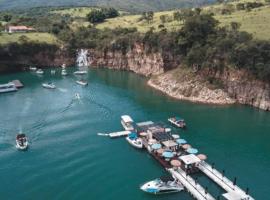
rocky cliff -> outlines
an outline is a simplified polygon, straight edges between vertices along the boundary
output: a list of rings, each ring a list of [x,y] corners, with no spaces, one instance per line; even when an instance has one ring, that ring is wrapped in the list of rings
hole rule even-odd
[[[160,74],[169,69],[174,68],[179,64],[179,58],[176,58],[171,55],[158,52],[154,53],[146,53],[145,47],[140,44],[135,44],[133,48],[124,53],[120,51],[102,51],[90,50],[90,57],[89,62],[91,66],[100,67],[106,67],[114,69],[119,69],[132,71],[136,73],[141,75],[148,76]]]
[[[149,85],[165,93],[170,96],[180,99],[187,100],[195,102],[219,104],[228,104],[237,103],[249,105],[265,110],[270,110],[270,85],[261,81],[255,79],[245,71],[241,71],[229,69],[222,73],[209,74],[208,72],[195,73],[187,69],[182,68],[170,71],[159,76],[152,77],[148,82]]]

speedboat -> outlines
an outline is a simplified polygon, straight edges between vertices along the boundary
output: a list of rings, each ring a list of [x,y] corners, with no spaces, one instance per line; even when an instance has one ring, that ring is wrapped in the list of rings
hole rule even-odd
[[[0,93],[13,92],[18,90],[14,83],[10,82],[6,84],[1,84],[0,87]]]
[[[148,182],[142,185],[142,186],[139,188],[145,192],[152,194],[161,194],[179,192],[185,189],[184,188],[183,185],[176,180],[171,176],[167,177],[162,177]]]
[[[77,75],[82,75],[87,74],[87,71],[83,70],[81,71],[75,71],[74,74]]]
[[[185,123],[184,119],[177,117],[171,117],[173,118],[169,118],[168,121],[175,126],[179,128],[185,128],[186,127],[186,123]]]
[[[44,74],[44,71],[41,69],[39,69],[35,72],[38,74]]]
[[[16,148],[19,150],[26,150],[28,147],[28,143],[27,138],[25,134],[19,133],[21,134],[17,134],[16,139]]]
[[[41,85],[45,88],[50,89],[54,89],[57,87],[52,83],[44,83]]]
[[[133,124],[133,122],[132,118],[128,115],[124,115],[122,116],[121,117],[121,123],[123,127],[126,131],[130,131],[134,130],[134,128],[132,124]]]
[[[126,138],[127,141],[133,146],[137,148],[141,148],[139,149],[143,148],[143,146],[142,139],[137,137],[137,134],[133,132],[134,133],[130,133]]]
[[[87,86],[88,84],[88,82],[83,80],[80,80],[76,81],[76,83],[83,86]]]
[[[30,66],[29,69],[32,71],[36,71],[38,69],[35,67]]]

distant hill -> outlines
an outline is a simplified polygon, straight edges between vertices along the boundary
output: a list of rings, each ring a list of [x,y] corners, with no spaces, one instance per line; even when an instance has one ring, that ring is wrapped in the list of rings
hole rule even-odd
[[[118,9],[125,10],[131,12],[139,12],[153,10],[151,11],[167,10],[186,7],[192,7],[199,6],[215,2],[217,0],[0,0],[0,10],[23,9],[35,7],[58,6],[103,6],[114,7]]]

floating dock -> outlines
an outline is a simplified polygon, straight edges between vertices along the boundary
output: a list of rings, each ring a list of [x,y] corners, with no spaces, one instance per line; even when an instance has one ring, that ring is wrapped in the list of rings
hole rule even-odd
[[[25,86],[20,82],[22,81],[19,80],[12,80],[14,81],[10,81],[15,85],[16,88],[21,88]]]
[[[119,131],[121,132],[116,132],[110,133],[107,135],[111,138],[114,138],[126,136],[132,132],[130,131]]]

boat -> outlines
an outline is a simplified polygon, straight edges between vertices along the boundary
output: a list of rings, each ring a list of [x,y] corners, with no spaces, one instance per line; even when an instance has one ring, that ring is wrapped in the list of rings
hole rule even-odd
[[[35,72],[38,74],[44,74],[44,71],[41,69],[39,69]]]
[[[162,194],[179,192],[183,190],[185,190],[184,189],[183,185],[176,180],[171,176],[164,176],[166,177],[161,177],[143,184],[143,185],[139,188],[145,192],[152,194]]]
[[[79,93],[75,93],[75,99],[80,99],[80,97]]]
[[[132,118],[128,115],[124,115],[122,116],[121,117],[121,123],[124,129],[128,131],[130,131],[134,130],[133,123],[133,122]]]
[[[74,74],[77,75],[82,75],[87,74],[87,71],[83,70],[81,71],[75,71]]]
[[[61,75],[64,76],[68,75],[66,69],[63,68],[61,72]]]
[[[133,146],[137,148],[138,148],[142,149],[143,147],[142,139],[137,137],[137,134],[133,132],[129,134],[128,135],[126,138],[127,141]]]
[[[56,74],[56,70],[51,70],[51,74],[53,75]]]
[[[181,118],[177,117],[171,117],[173,118],[169,118],[168,121],[175,126],[179,128],[185,128],[186,126],[185,120]]]
[[[28,143],[27,138],[25,134],[19,133],[21,134],[17,134],[16,139],[16,148],[20,150],[26,150],[28,147]]]
[[[1,84],[0,87],[0,93],[13,92],[18,90],[15,84],[11,82],[6,84]]]
[[[87,86],[88,84],[88,82],[83,80],[80,80],[76,81],[76,83],[83,86]]]
[[[52,83],[44,83],[41,85],[45,88],[50,89],[54,89],[57,87]]]
[[[38,69],[35,67],[30,66],[29,69],[32,71],[36,71]]]

